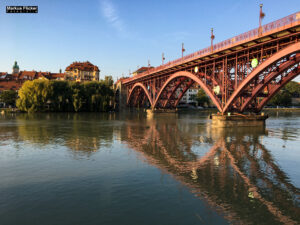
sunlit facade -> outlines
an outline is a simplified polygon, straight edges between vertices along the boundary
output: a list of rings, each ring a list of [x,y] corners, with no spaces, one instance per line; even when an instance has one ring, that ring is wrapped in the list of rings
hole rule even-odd
[[[99,81],[100,77],[100,72],[99,68],[88,61],[84,62],[74,62],[66,68],[65,72],[68,79],[72,80],[81,81]]]

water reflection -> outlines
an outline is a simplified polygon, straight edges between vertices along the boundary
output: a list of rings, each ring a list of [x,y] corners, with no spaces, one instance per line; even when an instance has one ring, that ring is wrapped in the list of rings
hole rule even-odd
[[[64,146],[71,150],[73,154],[77,154],[84,155],[89,157],[92,153],[98,151],[102,146],[109,147],[113,140],[113,127],[108,121],[113,119],[112,114],[34,114],[13,114],[11,115],[4,115],[1,119],[6,122],[1,126],[0,133],[0,142],[4,141],[10,138],[17,142],[28,142],[31,144],[40,146],[51,145],[55,145]],[[17,129],[14,127],[17,123]]]
[[[164,114],[150,118],[142,114],[46,114],[34,115],[23,114],[17,115],[2,116],[0,120],[0,142],[3,146],[9,138],[18,143],[28,142],[37,146],[57,145],[66,147],[74,155],[82,155],[89,157],[98,152],[104,147],[109,148],[114,141],[119,141],[135,151],[140,159],[152,165],[169,174],[186,186],[199,198],[209,203],[213,210],[216,210],[232,223],[243,224],[266,224],[296,224],[300,222],[300,190],[292,184],[288,176],[278,165],[270,151],[263,143],[263,139],[269,135],[269,131],[262,128],[214,129],[210,127],[208,119],[202,116],[188,115]],[[297,133],[283,129],[280,135],[275,134],[279,139],[287,140],[294,137]],[[271,135],[275,135],[271,129]]]
[[[200,198],[204,198],[231,222],[261,224],[263,220],[267,224],[296,224],[300,221],[299,198],[300,190],[292,184],[287,176],[275,162],[270,152],[261,142],[268,132],[263,128],[215,129],[200,123],[190,124],[168,116],[144,121],[146,128],[127,125],[123,130],[121,139],[133,149],[137,151],[151,164],[172,175],[186,186],[190,187],[192,192]]]

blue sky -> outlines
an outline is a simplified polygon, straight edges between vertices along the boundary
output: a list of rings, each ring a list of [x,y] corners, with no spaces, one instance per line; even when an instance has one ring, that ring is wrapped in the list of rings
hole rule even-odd
[[[276,20],[300,10],[299,0],[265,0],[259,1],[251,0],[165,0],[41,0],[0,0],[0,72],[11,72],[12,64],[17,60],[21,70],[32,70],[58,72],[60,68],[64,71],[67,66],[74,61],[84,61],[88,60],[100,68],[102,78],[106,75],[112,75],[115,79],[136,70],[138,66],[146,66],[149,58],[151,65],[156,66],[161,65],[161,55],[164,51],[166,61],[173,60],[181,56],[181,42],[185,43],[186,55],[210,45],[210,28],[214,27],[215,43],[245,32],[258,26],[259,3],[264,3],[263,11],[266,15],[263,24]],[[39,5],[39,14],[5,14],[5,5]]]

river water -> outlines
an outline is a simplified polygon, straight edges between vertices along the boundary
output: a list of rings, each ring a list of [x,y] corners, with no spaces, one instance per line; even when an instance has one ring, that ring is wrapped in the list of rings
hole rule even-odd
[[[143,224],[186,224],[300,224],[300,112],[289,112],[271,113],[265,128],[234,128],[224,129],[212,127],[207,113],[156,114],[153,118],[141,113],[105,114],[21,114],[0,116],[0,225],[31,225],[120,224],[124,225]]]

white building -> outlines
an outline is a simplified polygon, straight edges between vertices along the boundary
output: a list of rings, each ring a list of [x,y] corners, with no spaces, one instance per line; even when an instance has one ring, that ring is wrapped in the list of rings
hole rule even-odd
[[[189,88],[183,96],[180,101],[179,104],[197,104],[197,102],[194,97],[195,96],[196,96],[200,88],[199,85],[193,85],[193,86]],[[178,88],[177,91],[177,96],[181,93],[182,89],[183,88]]]

